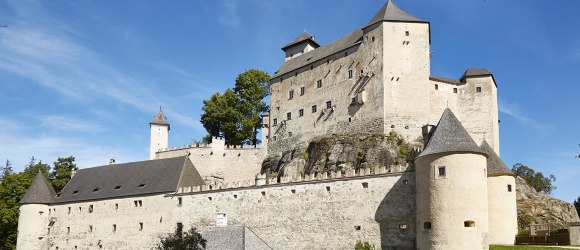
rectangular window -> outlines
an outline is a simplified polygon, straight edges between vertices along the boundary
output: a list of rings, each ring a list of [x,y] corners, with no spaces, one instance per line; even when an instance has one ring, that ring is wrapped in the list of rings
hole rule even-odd
[[[508,184],[507,186],[508,192],[512,192],[512,185]]]
[[[458,89],[457,88],[453,88],[453,93],[458,93]]]
[[[287,115],[287,120],[291,120],[292,119],[291,112],[288,112]]]
[[[70,234],[70,227],[67,227],[67,234]]]
[[[409,36],[409,31],[405,31],[405,36]]]
[[[371,42],[374,42],[375,41],[375,37],[373,36],[372,35]]]
[[[68,214],[72,213],[71,212],[71,207],[68,207]]]
[[[327,101],[326,104],[326,109],[331,109],[332,107],[332,102],[331,101]]]
[[[431,222],[424,222],[424,229],[429,230],[433,227],[432,226]]]
[[[312,113],[316,113],[317,111],[317,105],[313,105],[312,108]]]
[[[176,228],[176,233],[179,235],[181,235],[183,231],[183,224],[181,223],[177,223]]]
[[[304,111],[305,110],[301,109],[299,111],[299,115],[301,118],[304,114]]]
[[[139,231],[142,231],[143,229],[143,222],[140,222],[139,224],[140,228]]]
[[[354,71],[350,70],[348,72],[348,77],[349,79],[353,77],[353,72]]]
[[[321,88],[322,86],[322,80],[318,80],[317,83],[317,88]]]
[[[446,175],[446,170],[444,166],[442,167],[438,167],[438,176],[441,177],[445,177]]]
[[[89,225],[89,233],[92,233],[93,231],[93,226],[91,225]]]
[[[482,92],[482,88],[480,87],[476,87],[476,92],[478,93]]]
[[[293,99],[294,95],[294,91],[292,90],[290,91],[289,92],[289,100]]]
[[[292,137],[293,133],[292,132],[288,132],[288,136],[291,137]]]
[[[276,126],[277,124],[277,118],[274,118],[273,121],[273,126]]]
[[[435,84],[434,86],[436,91],[437,89],[438,91],[438,86],[439,88],[438,84]]]
[[[178,199],[178,205],[181,206],[182,204],[182,199],[180,196]]]
[[[119,208],[118,204],[115,204],[115,210],[118,210],[118,206]]]
[[[116,232],[117,229],[116,224],[113,224],[113,232]]]
[[[305,94],[305,87],[300,87],[300,94],[301,96]]]
[[[92,213],[93,211],[93,205],[89,205],[89,213]]]

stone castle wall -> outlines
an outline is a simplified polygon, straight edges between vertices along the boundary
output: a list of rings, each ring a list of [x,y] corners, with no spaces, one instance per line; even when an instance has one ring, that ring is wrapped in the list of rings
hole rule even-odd
[[[372,171],[368,169],[358,173],[348,173],[346,178],[334,173],[329,176],[308,176],[303,180],[292,182],[287,179],[278,184],[273,178],[268,185],[258,186],[251,182],[229,184],[220,189],[206,187],[185,187],[175,194],[162,194],[147,196],[50,205],[49,217],[55,222],[47,238],[51,249],[97,249],[100,245],[104,249],[151,249],[162,234],[174,231],[178,222],[182,223],[185,231],[191,225],[202,231],[206,227],[215,224],[216,212],[226,212],[230,224],[244,224],[274,249],[352,249],[357,240],[367,241],[374,245],[399,249],[415,249],[415,176],[413,172],[385,173],[385,169]]]

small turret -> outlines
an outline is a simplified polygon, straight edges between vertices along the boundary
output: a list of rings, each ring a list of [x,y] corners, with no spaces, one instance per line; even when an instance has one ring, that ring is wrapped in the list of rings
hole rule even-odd
[[[168,147],[168,132],[170,129],[170,125],[167,121],[167,119],[163,113],[161,107],[150,123],[150,159],[155,159],[156,154],[159,150],[164,149]]]
[[[311,51],[321,46],[315,41],[314,36],[304,32],[282,48],[282,50],[286,53],[285,62],[290,60],[296,57]]]
[[[495,152],[493,148],[484,140],[480,148],[489,155],[487,161],[487,172],[489,219],[489,244],[514,245],[515,237],[518,231],[517,220],[516,187],[515,176]]]
[[[487,155],[481,150],[448,107],[444,112],[425,148],[415,160],[417,193],[416,197],[417,207],[417,249],[488,249],[487,235],[488,231],[488,204],[487,200],[486,159]]]
[[[56,193],[51,185],[41,173],[38,173],[23,197],[20,202],[18,229],[17,249],[48,249],[48,242],[47,238],[48,230],[50,230],[49,219],[49,204],[52,203]]]

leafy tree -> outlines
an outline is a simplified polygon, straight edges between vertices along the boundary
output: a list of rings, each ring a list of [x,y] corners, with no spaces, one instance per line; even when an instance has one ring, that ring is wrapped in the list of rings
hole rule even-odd
[[[580,197],[578,197],[578,199],[574,201],[574,205],[576,209],[579,216],[580,216]]]
[[[233,145],[250,144],[254,145],[258,143],[257,136],[257,131],[260,127],[261,123],[260,118],[260,113],[268,110],[268,106],[262,101],[268,94],[268,84],[270,77],[267,73],[257,70],[248,70],[237,76],[234,89],[228,89],[222,94],[216,93],[208,99],[204,100],[203,113],[200,121],[209,134],[203,140],[210,143],[212,136],[217,136],[224,137],[227,144]]]
[[[15,249],[16,245],[18,220],[19,202],[24,195],[32,180],[26,173],[23,172],[19,173],[9,173],[3,176],[0,186],[0,245],[5,247],[1,249]]]
[[[165,238],[162,238],[160,242],[157,246],[157,249],[162,250],[201,250],[206,248],[206,241],[200,233],[199,234],[193,226],[186,232],[182,232],[178,227],[175,232],[171,234],[167,234]]]
[[[72,172],[78,170],[77,166],[74,162],[76,157],[70,156],[65,158],[59,157],[55,163],[54,161],[54,166],[53,170],[49,175],[50,181],[56,192],[60,192],[72,177]]]
[[[550,194],[557,187],[552,183],[556,182],[556,178],[552,175],[545,177],[542,172],[536,172],[531,168],[527,166],[520,163],[518,163],[513,166],[511,170],[515,175],[520,177],[524,179],[527,183],[529,185],[534,188],[537,192],[541,192],[546,194]]]

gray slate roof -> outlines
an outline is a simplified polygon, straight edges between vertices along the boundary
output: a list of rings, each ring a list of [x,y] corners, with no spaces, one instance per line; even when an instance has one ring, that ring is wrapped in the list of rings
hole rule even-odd
[[[367,27],[382,21],[408,22],[427,22],[420,19],[406,12],[401,9],[390,0],[375,14],[375,15],[367,24],[365,27]]]
[[[470,68],[465,71],[465,73],[460,77],[460,81],[464,81],[465,76],[466,77],[477,76],[491,76],[492,74],[490,70],[489,69],[481,68]]]
[[[450,152],[468,152],[481,154],[485,154],[478,146],[462,125],[460,122],[448,107],[444,112],[424,150],[419,154],[418,158],[434,154]]]
[[[41,173],[38,173],[30,186],[23,197],[20,201],[20,204],[47,204],[51,203],[56,194],[56,193],[52,186]]]
[[[466,83],[457,80],[443,77],[435,76],[430,76],[429,79],[435,81],[446,83],[454,84],[457,85],[461,85]]]
[[[160,193],[168,193],[176,191],[179,186],[196,186],[205,184],[203,180],[187,156],[180,157],[118,164],[107,165],[93,168],[80,169],[69,182],[62,191],[59,196],[54,199],[53,203],[60,203],[102,199]]]
[[[487,169],[488,175],[510,175],[515,176],[513,172],[509,169],[496,153],[492,147],[484,140],[481,145],[480,148],[482,151],[488,154],[487,163]]]
[[[154,117],[150,124],[163,125],[168,125],[169,127],[169,124],[161,109],[160,107],[160,109]]]
[[[346,49],[355,45],[359,43],[362,39],[363,31],[359,29],[335,41],[292,59],[284,63],[281,67],[275,74],[272,78],[275,78],[299,68],[322,59]]]
[[[229,225],[221,227],[215,226],[206,228],[202,233],[203,238],[206,239],[206,250],[225,250],[223,249],[232,250],[262,250],[272,249],[257,236],[257,235],[244,225]]]
[[[314,36],[309,34],[306,32],[303,33],[294,39],[289,43],[283,47],[282,46],[282,50],[284,50],[289,47],[296,44],[300,43],[304,41],[310,40],[315,46],[315,48],[320,47],[320,45],[315,41]]]

